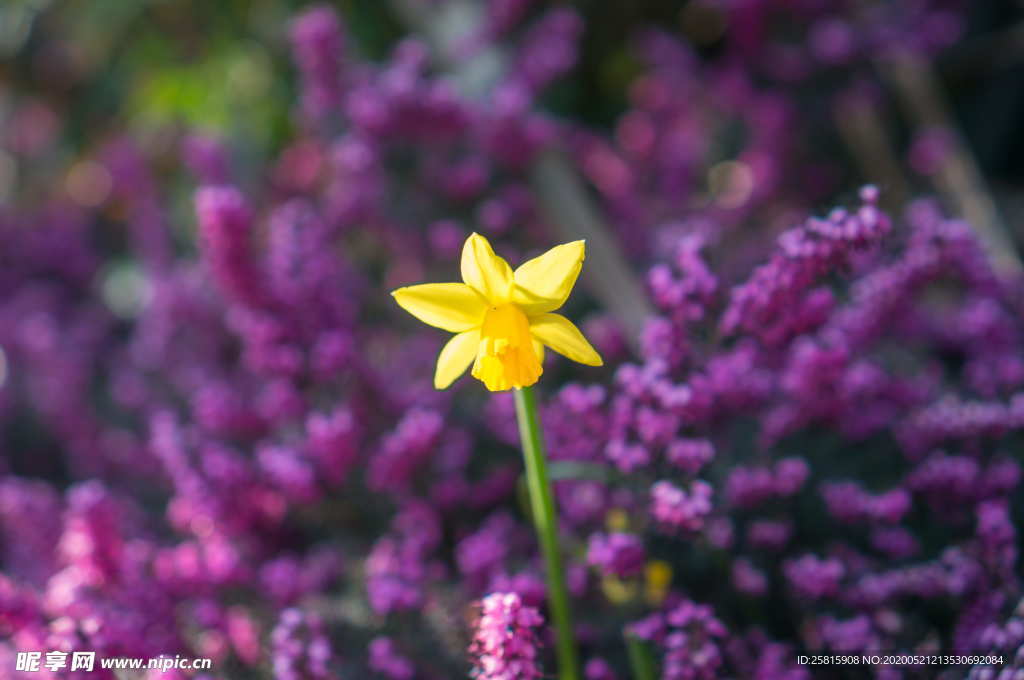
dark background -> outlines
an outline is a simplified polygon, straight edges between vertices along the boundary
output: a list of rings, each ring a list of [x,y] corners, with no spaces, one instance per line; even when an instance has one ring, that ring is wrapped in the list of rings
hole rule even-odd
[[[296,98],[295,74],[289,58],[285,25],[296,9],[311,4],[297,0],[95,0],[88,2],[49,2],[45,0],[6,0],[0,7],[0,94],[37,97],[60,114],[60,128],[68,154],[84,154],[108,135],[127,131],[148,141],[158,151],[170,125],[197,128],[237,142],[231,148],[246,156],[268,157],[290,135],[288,117]],[[1009,193],[1024,177],[1024,131],[1024,4],[1010,0],[983,0],[969,3],[968,26],[963,39],[934,58],[934,64],[961,128],[1001,201],[1012,199]],[[704,58],[715,60],[723,38],[707,35],[687,20],[687,2],[636,0],[628,2],[580,0],[572,3],[586,18],[581,62],[575,71],[547,94],[546,105],[553,111],[601,128],[609,126],[625,106],[623,86],[638,68],[629,52],[629,40],[639,28],[654,24],[689,36]],[[380,59],[407,32],[386,1],[376,0],[338,0],[332,3],[343,11],[354,51]],[[535,2],[532,11],[538,13],[557,2]],[[894,122],[894,136],[906,133]]]

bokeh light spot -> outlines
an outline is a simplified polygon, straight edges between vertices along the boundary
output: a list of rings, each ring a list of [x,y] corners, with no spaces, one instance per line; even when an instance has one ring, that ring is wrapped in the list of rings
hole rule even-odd
[[[142,310],[152,297],[152,290],[149,282],[136,264],[132,263],[121,262],[110,267],[102,277],[102,295],[107,306],[116,314],[122,317],[134,317]]]
[[[736,208],[742,206],[751,196],[754,186],[754,175],[750,167],[745,163],[737,161],[724,161],[714,165],[709,171],[708,176],[709,189],[714,202],[722,208]]]
[[[80,205],[87,207],[94,207],[103,203],[109,195],[112,188],[112,178],[106,167],[94,161],[79,161],[73,165],[66,178],[65,187],[67,192],[71,199]]]

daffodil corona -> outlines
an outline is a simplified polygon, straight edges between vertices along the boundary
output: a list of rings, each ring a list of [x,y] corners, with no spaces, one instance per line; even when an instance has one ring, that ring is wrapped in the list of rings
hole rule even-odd
[[[574,324],[563,316],[554,313],[567,299],[581,271],[586,249],[582,240],[560,245],[512,270],[506,261],[497,255],[483,236],[473,233],[464,244],[461,262],[462,283],[423,284],[400,288],[392,293],[399,305],[425,323],[455,333],[439,354],[434,383],[437,389],[445,389],[472,365],[472,375],[483,382],[490,391],[524,387],[535,384],[543,371],[544,346],[585,365],[601,366],[602,359]]]

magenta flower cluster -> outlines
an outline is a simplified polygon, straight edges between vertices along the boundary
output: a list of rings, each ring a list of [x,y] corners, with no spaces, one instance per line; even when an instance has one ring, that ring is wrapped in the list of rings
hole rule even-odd
[[[472,643],[469,650],[474,660],[474,677],[484,680],[534,680],[543,676],[538,664],[540,640],[538,630],[544,620],[536,608],[525,605],[518,594],[496,592],[485,597],[480,603],[480,610]]]
[[[640,639],[653,643],[663,650],[664,658],[662,672],[663,680],[709,680],[720,676],[722,657],[719,645],[727,633],[725,626],[716,618],[709,606],[696,604],[688,599],[673,604],[664,611],[656,613],[631,625],[628,632]]]

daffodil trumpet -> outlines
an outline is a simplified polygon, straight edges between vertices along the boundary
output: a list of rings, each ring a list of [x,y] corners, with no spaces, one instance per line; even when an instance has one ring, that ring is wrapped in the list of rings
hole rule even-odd
[[[586,249],[582,240],[560,245],[512,270],[506,261],[495,254],[485,237],[475,233],[468,238],[463,248],[461,263],[462,283],[423,284],[400,288],[392,293],[399,305],[425,323],[455,333],[439,354],[434,379],[436,389],[446,389],[472,365],[471,374],[492,391],[514,389],[516,409],[533,519],[545,561],[549,606],[556,633],[556,648],[560,680],[579,680],[579,669],[563,563],[558,540],[558,522],[532,385],[542,376],[545,346],[579,363],[600,367],[602,359],[574,324],[556,312],[568,298],[581,271]]]

